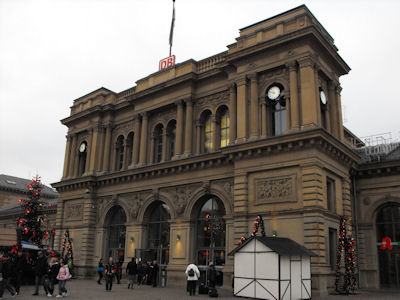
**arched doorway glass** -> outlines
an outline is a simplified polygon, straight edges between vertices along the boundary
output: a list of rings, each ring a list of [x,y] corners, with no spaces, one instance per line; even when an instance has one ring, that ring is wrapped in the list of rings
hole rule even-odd
[[[109,211],[106,218],[107,238],[107,249],[106,253],[108,257],[113,257],[114,261],[124,261],[125,248],[126,226],[125,227],[126,219],[126,214],[121,206],[113,206]]]
[[[148,209],[148,213],[145,221],[147,226],[147,247],[144,252],[142,252],[140,258],[150,261],[157,260],[159,264],[164,265],[168,264],[169,260],[170,234],[170,208],[164,202],[160,201],[155,201]]]
[[[400,204],[396,203],[389,203],[380,208],[377,215],[376,222],[376,228],[379,263],[380,284],[381,288],[400,288],[400,247],[398,244],[400,241]],[[382,241],[388,237],[391,241],[392,249],[382,247]]]
[[[225,209],[223,203],[218,197],[211,195],[201,200],[201,205],[198,211],[196,223],[196,233],[197,263],[200,265],[207,266],[212,262],[216,265],[225,265],[225,221],[223,218],[225,215]]]

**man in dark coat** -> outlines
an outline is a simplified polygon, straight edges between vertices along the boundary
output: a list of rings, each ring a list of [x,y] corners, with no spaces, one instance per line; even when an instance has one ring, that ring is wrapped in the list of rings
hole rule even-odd
[[[39,290],[39,284],[43,284],[46,295],[49,294],[46,282],[45,281],[45,277],[47,277],[47,275],[49,268],[47,261],[47,259],[44,255],[42,251],[39,251],[37,260],[34,268],[35,276],[35,292],[32,294],[35,296],[40,295],[38,294]]]
[[[112,289],[112,285],[114,276],[116,272],[116,267],[113,261],[112,256],[111,258],[110,256],[109,261],[105,266],[105,271],[106,287],[106,291],[111,291]]]
[[[1,274],[0,274],[2,278],[0,278],[0,299],[4,293],[4,289],[7,289],[10,293],[13,298],[16,294],[16,292],[14,288],[10,283],[12,278],[13,272],[13,265],[9,256],[8,255],[4,257],[0,257],[0,270]]]
[[[135,258],[132,258],[132,259],[128,264],[126,268],[126,272],[128,276],[128,290],[129,288],[133,289],[134,276],[135,277],[137,273],[137,266]]]
[[[25,254],[21,253],[23,252],[18,252],[18,254],[16,260],[15,268],[16,276],[16,284],[15,289],[16,287],[16,292],[18,295],[20,291],[20,287],[22,283],[23,274],[27,271],[27,262]]]
[[[159,269],[159,267],[156,260],[154,260],[151,265],[151,282],[154,288],[155,287],[157,286],[157,280]]]
[[[208,279],[208,283],[209,287],[215,287],[216,285],[217,272],[213,263],[211,262],[209,266],[207,271],[208,273],[207,275]]]

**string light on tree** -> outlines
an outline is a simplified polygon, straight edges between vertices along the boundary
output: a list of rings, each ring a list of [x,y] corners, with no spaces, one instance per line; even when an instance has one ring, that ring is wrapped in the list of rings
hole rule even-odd
[[[259,230],[260,226],[261,228],[261,234],[262,236],[266,236],[265,232],[264,223],[264,222],[261,216],[257,216],[256,219],[256,221],[254,223],[253,234],[252,232],[251,237],[255,236]],[[247,239],[247,238],[243,236],[239,239],[241,240],[237,243],[240,245],[242,245]]]

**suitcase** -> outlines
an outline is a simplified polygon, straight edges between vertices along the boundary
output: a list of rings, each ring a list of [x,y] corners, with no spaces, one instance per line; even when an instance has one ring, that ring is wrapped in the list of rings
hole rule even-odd
[[[218,293],[215,287],[210,287],[208,293],[209,297],[218,297]]]
[[[205,294],[207,295],[209,291],[208,285],[207,287],[204,283],[201,283],[199,286],[199,294]]]

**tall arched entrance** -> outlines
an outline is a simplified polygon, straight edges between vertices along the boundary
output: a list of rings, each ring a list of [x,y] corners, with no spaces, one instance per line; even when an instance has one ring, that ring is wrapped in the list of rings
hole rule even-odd
[[[125,253],[126,221],[126,215],[124,209],[119,205],[113,207],[108,211],[105,224],[106,226],[107,242],[106,246],[107,248],[106,253],[107,257],[113,257],[114,261],[124,261]]]
[[[400,288],[400,204],[396,203],[388,203],[379,209],[376,220],[376,228],[379,265],[380,287],[383,288]],[[388,237],[391,241],[391,247],[388,246]]]
[[[146,228],[146,237],[144,243],[145,249],[136,249],[135,256],[149,262],[155,260],[161,265],[167,265],[169,261],[170,237],[170,226],[171,218],[170,209],[167,204],[161,201],[155,201],[147,208],[143,222]]]
[[[223,203],[219,197],[212,195],[208,195],[199,199],[195,209],[195,229],[196,235],[195,239],[196,257],[196,262],[202,272],[200,281],[206,281],[206,273],[205,271],[210,263],[213,263],[217,268],[217,270],[222,271],[222,269],[225,264],[226,251],[225,247],[226,243],[226,226],[224,218],[226,213]],[[222,274],[220,271],[217,280],[217,284],[222,285]]]

